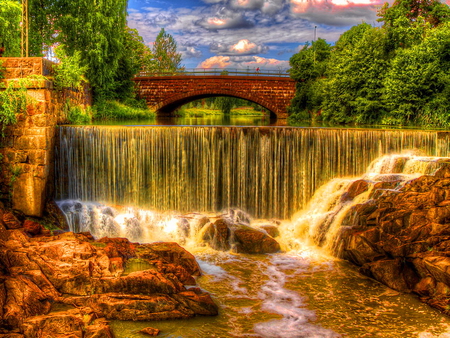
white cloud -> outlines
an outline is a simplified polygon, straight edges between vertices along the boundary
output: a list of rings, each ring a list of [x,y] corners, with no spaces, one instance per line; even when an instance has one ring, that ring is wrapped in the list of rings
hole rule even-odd
[[[257,56],[232,57],[230,56],[215,56],[207,59],[199,64],[197,68],[236,68],[254,70],[259,67],[262,70],[277,70],[284,71],[289,68],[289,62],[287,61],[270,58],[265,58]]]

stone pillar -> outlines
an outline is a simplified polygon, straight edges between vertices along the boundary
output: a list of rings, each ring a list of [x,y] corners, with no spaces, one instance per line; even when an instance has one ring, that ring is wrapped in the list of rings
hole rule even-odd
[[[0,183],[0,192],[3,199],[10,200],[14,209],[18,210],[29,216],[42,216],[47,197],[48,187],[52,180],[54,139],[57,120],[57,98],[52,89],[52,83],[46,79],[32,82],[28,87],[28,95],[32,98],[27,106],[26,112],[17,115],[17,123],[6,128],[4,137],[0,137],[0,151],[1,157],[0,166],[1,170]],[[6,69],[4,73],[10,82],[18,77],[33,74],[43,74],[43,58],[5,58],[3,64]]]

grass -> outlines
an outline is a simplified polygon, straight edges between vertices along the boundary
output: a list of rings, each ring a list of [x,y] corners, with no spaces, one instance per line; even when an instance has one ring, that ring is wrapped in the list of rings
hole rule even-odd
[[[129,120],[150,119],[156,116],[155,112],[149,109],[141,104],[137,101],[133,102],[127,102],[127,104],[121,103],[117,101],[105,101],[97,103],[93,107],[93,120]]]

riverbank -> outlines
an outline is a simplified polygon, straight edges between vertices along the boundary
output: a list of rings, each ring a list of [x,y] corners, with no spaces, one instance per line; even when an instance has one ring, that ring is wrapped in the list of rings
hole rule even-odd
[[[20,214],[0,205],[0,295],[0,337],[29,338],[66,337],[114,337],[107,321],[112,320],[152,320],[185,319],[200,315],[218,315],[218,308],[209,295],[196,286],[195,277],[201,274],[199,266],[192,255],[175,243],[161,243],[143,244],[133,243],[123,238],[104,238],[96,241],[89,233],[75,233],[58,230],[47,230],[38,222],[22,218]]]

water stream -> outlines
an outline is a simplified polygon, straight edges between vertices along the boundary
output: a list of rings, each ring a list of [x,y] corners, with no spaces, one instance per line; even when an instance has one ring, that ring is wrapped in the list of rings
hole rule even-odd
[[[436,170],[449,152],[448,134],[440,132],[293,128],[117,127],[61,127],[57,152],[57,178],[58,204],[65,213],[73,231],[91,231],[94,236],[123,236],[138,242],[176,241],[196,255],[204,273],[196,282],[210,293],[221,308],[218,317],[199,317],[189,320],[146,323],[113,321],[112,325],[117,337],[144,337],[136,331],[147,326],[160,328],[162,337],[268,337],[272,338],[347,337],[393,337],[441,338],[450,337],[450,319],[420,302],[414,296],[400,294],[358,273],[356,268],[339,259],[339,229],[346,211],[355,203],[363,201],[367,194],[362,194],[353,201],[347,202],[341,198],[342,191],[358,177],[375,182],[401,178],[407,180]],[[238,223],[259,227],[268,224],[278,226],[283,252],[269,255],[249,255],[215,251],[201,240],[202,221],[207,217],[211,221],[219,217],[227,217]]]

